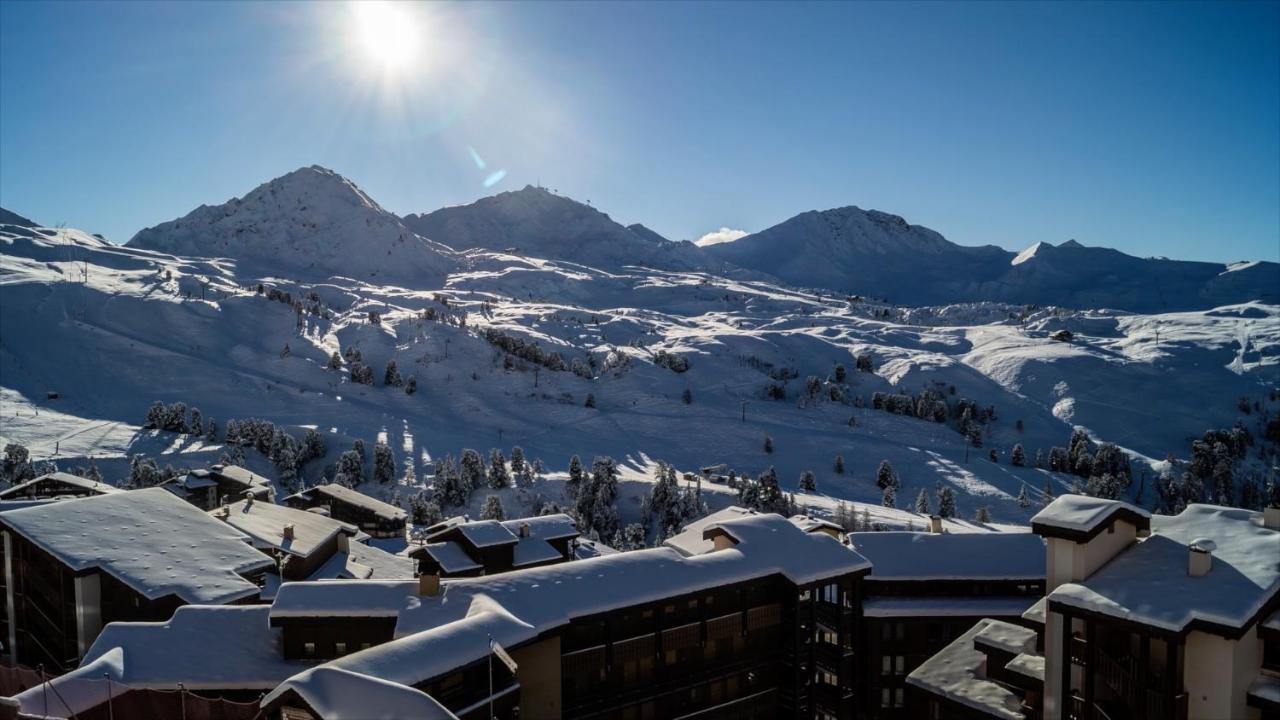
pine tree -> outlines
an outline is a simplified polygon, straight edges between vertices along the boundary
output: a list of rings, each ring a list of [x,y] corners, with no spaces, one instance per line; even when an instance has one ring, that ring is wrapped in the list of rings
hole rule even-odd
[[[282,486],[293,493],[302,490],[297,470],[297,464],[293,449],[289,447],[284,447],[281,452],[275,465],[278,472],[278,479]]]
[[[374,445],[374,457],[373,480],[380,484],[387,484],[393,482],[395,478],[395,464],[393,454],[388,445],[379,442]]]
[[[416,393],[417,389],[417,382],[416,375],[411,375],[405,384],[404,391],[407,395],[412,395]]]
[[[758,509],[765,512],[782,512],[785,508],[785,500],[778,482],[775,468],[771,466],[756,479],[759,488]]]
[[[403,471],[399,483],[401,485],[413,487],[411,486],[417,485],[415,463],[411,454],[403,463]]]
[[[206,441],[210,443],[216,443],[218,440],[217,422],[212,416],[205,421]]]
[[[896,490],[900,485],[900,480],[888,460],[882,460],[877,471],[877,486],[882,489],[892,486]]]
[[[927,491],[923,488],[921,488],[917,496],[915,503],[915,512],[924,515],[929,515],[930,511],[929,500]]]
[[[403,383],[395,359],[389,359],[386,365],[384,376],[384,385],[397,387],[401,387]]]
[[[204,435],[205,431],[201,413],[199,409],[193,407],[190,412],[191,418],[189,429],[190,434],[197,436],[201,436]]]
[[[991,522],[990,512],[988,506],[980,506],[976,511],[974,517],[974,522],[981,524],[987,524]]]
[[[896,491],[893,485],[888,485],[883,489],[882,496],[882,506],[889,508],[896,508]]]
[[[833,374],[835,382],[840,383],[845,383],[847,379],[847,372],[843,364],[837,364],[835,365]]]
[[[4,454],[2,479],[13,486],[26,481],[35,478],[34,468],[31,462],[28,449],[20,443],[7,443],[4,448]]]
[[[94,459],[90,458],[89,464],[83,476],[88,480],[99,483],[104,482],[103,477]]]
[[[308,428],[303,443],[303,447],[302,456],[306,459],[302,462],[307,462],[321,458],[326,454],[326,448],[323,439],[316,430],[312,428]]]
[[[428,527],[440,522],[444,518],[440,507],[435,501],[431,500],[425,491],[419,491],[410,498],[410,511],[413,524],[420,527]]]
[[[341,370],[343,366],[343,359],[336,350],[331,355],[326,366],[329,370]]]
[[[472,449],[464,449],[460,463],[460,472],[461,486],[465,491],[468,498],[471,492],[483,486],[485,481],[485,471],[484,462],[479,453]]]
[[[163,402],[156,400],[150,407],[147,413],[145,422],[143,427],[146,429],[163,429],[166,417],[166,408]]]
[[[1027,492],[1027,487],[1024,482],[1021,486],[1017,501],[1019,507],[1026,508],[1030,506],[1031,502]]]
[[[499,496],[491,494],[486,497],[481,512],[481,519],[502,521],[506,519],[505,512]]]
[[[584,406],[588,408],[597,408],[596,401],[594,394],[588,393],[584,402]]]
[[[519,446],[513,446],[511,450],[510,468],[513,475],[518,475],[524,471],[525,465],[525,458],[523,449]]]
[[[565,485],[565,494],[571,500],[576,498],[583,486],[583,482],[584,478],[582,465],[579,456],[575,454],[571,458],[569,462],[568,475]]]
[[[954,493],[950,487],[943,486],[938,489],[938,515],[943,518],[955,518],[957,511]]]
[[[490,461],[487,477],[489,488],[498,489],[510,486],[510,476],[506,465],[506,461],[501,450],[492,447],[489,453]]]
[[[358,452],[353,449],[344,452],[338,459],[334,482],[345,487],[353,488],[364,482],[364,465]]]
[[[353,443],[352,449],[357,453],[361,463],[367,462],[367,455],[364,440],[357,438]]]
[[[291,355],[291,349],[288,343],[286,342],[281,352],[280,357],[285,359]]]
[[[1025,453],[1022,445],[1020,443],[1014,445],[1011,452],[1010,461],[1013,466],[1020,467],[1025,466]]]
[[[146,458],[140,455],[133,455],[130,459],[130,475],[127,482],[129,487],[133,489],[140,489],[154,487],[160,483],[160,471],[155,460],[151,458]]]
[[[639,523],[631,523],[625,528],[624,537],[625,549],[630,550],[641,549],[645,547],[645,531],[643,526]]]
[[[464,482],[458,464],[452,455],[447,455],[436,465],[435,486],[444,504],[460,508],[467,503],[470,493],[470,489]]]
[[[811,493],[816,492],[816,479],[813,472],[805,469],[801,474],[798,485],[800,490]]]
[[[773,440],[767,433],[764,437],[764,452],[767,454],[772,454],[774,450]]]
[[[843,474],[845,470],[844,461],[842,455],[836,455],[834,462],[834,472],[837,474]]]

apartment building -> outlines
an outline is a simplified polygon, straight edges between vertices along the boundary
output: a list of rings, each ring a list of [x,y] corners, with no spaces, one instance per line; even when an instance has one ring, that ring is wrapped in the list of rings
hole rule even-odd
[[[320,508],[331,518],[354,525],[372,537],[385,538],[404,537],[408,513],[399,507],[376,499],[353,489],[334,483],[329,483],[312,487],[285,498],[283,502],[291,507],[306,509]]]

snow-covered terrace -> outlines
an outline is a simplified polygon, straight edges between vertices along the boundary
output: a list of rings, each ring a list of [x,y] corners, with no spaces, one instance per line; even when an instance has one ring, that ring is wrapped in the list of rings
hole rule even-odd
[[[428,695],[414,688],[342,669],[325,665],[304,671],[284,682],[261,701],[264,708],[292,692],[323,720],[397,720],[407,718],[418,720],[456,720],[456,716]]]
[[[258,594],[259,588],[242,575],[274,565],[272,560],[250,546],[248,536],[211,517],[160,487],[108,494],[7,511],[0,515],[0,521],[77,572],[97,567],[151,600],[173,594],[188,604],[219,604]]]
[[[904,617],[1021,617],[1038,599],[1033,597],[1009,596],[954,597],[948,596],[932,597],[872,597],[863,600],[863,616],[881,618]]]
[[[906,683],[979,712],[987,716],[1009,720],[1024,720],[1020,694],[986,678],[987,655],[975,647],[975,638],[993,628],[1017,628],[997,620],[983,619],[908,675]]]
[[[458,574],[480,569],[481,565],[473,560],[457,542],[448,541],[436,543],[429,543],[421,547],[432,559],[436,561],[445,572],[451,574]]]
[[[1241,630],[1257,619],[1258,613],[1280,590],[1280,531],[1264,528],[1262,512],[1193,503],[1177,516],[1152,516],[1150,536],[1133,545],[1082,582],[1062,584],[1049,595],[1050,608],[1059,605],[1103,614],[1179,633],[1196,621],[1221,629]],[[1212,566],[1207,574],[1199,578],[1188,573],[1190,544],[1206,539],[1213,541]]]

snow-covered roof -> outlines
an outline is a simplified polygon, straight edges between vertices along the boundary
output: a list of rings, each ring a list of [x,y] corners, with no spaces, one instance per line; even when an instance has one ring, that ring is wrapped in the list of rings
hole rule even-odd
[[[619,551],[600,541],[579,537],[574,544],[573,549],[574,559],[586,559],[608,555],[617,554]]]
[[[416,562],[407,557],[393,554],[372,546],[360,542],[350,541],[346,551],[339,550],[319,568],[309,576],[308,580],[329,579],[409,579],[414,577],[416,570]]]
[[[788,520],[806,532],[811,532],[823,529],[828,529],[840,532],[844,532],[843,528],[832,521],[821,518],[817,518],[806,515],[794,515]]]
[[[1251,700],[1250,706],[1266,707],[1273,710],[1280,709],[1280,677],[1261,673],[1253,681],[1247,690],[1247,694]]]
[[[1041,655],[1030,653],[1019,653],[1004,666],[1006,670],[1029,680],[1043,683],[1045,676],[1045,658]]]
[[[1022,616],[1037,598],[1016,596],[960,597],[939,596],[935,597],[874,597],[863,600],[863,615],[867,617],[982,617],[993,618]]]
[[[990,623],[980,630],[974,637],[975,647],[980,649],[985,648],[1001,651],[1014,655],[1031,652],[1035,649],[1037,635],[1036,631],[1022,626],[1004,622]]]
[[[260,702],[264,708],[291,692],[295,693],[320,720],[401,720],[407,718],[418,720],[457,720],[456,716],[428,695],[414,688],[336,667],[322,665],[302,672],[281,684]]]
[[[329,665],[412,686],[487,656],[489,636],[510,648],[582,617],[780,573],[800,585],[864,570],[869,563],[826,534],[806,534],[780,516],[765,514],[717,524],[739,542],[735,547],[687,558],[669,547],[641,550],[472,578],[446,579],[435,597],[419,597],[415,582],[386,583],[361,581],[288,583],[282,586],[272,610],[273,616],[398,616],[394,640],[332,661]]]
[[[517,538],[515,534],[500,522],[495,520],[483,520],[464,523],[456,527],[475,547],[480,548],[515,543]]]
[[[519,568],[535,564],[563,559],[562,554],[547,542],[537,537],[524,537],[519,539],[513,551],[513,567]]]
[[[308,497],[314,494],[323,495],[340,502],[359,507],[373,513],[380,518],[391,521],[402,521],[407,518],[407,514],[403,509],[337,483],[328,483],[303,490],[295,495]]]
[[[229,505],[227,514],[223,518],[221,507],[210,511],[210,515],[223,521],[250,536],[256,545],[269,548],[282,550],[292,555],[307,557],[341,533],[356,534],[359,528],[322,515],[258,500],[253,501],[243,500]],[[284,528],[288,525],[293,525],[293,538],[288,540],[284,536]]]
[[[1025,611],[1021,617],[1025,620],[1040,626],[1044,626],[1047,620],[1047,608],[1048,598],[1046,596],[1040,598]]]
[[[170,620],[163,622],[116,622],[107,624],[87,652],[80,667],[51,681],[49,689],[39,685],[17,696],[24,714],[63,717],[84,712],[106,701],[108,684],[103,675],[111,676],[112,695],[117,697],[132,689],[176,689],[179,683],[189,690],[268,690],[308,667],[307,663],[282,659],[281,631],[268,625],[269,607],[261,605],[212,606],[191,605],[179,607]]]
[[[41,483],[50,481],[77,488],[95,494],[107,494],[121,491],[120,489],[105,483],[63,472],[54,472],[24,482],[6,489],[0,492],[0,499],[16,498],[21,496],[26,489]]]
[[[149,488],[57,502],[45,505],[8,511],[0,515],[0,522],[27,538],[73,570],[101,569],[151,600],[173,594],[187,603],[222,603],[257,594],[259,589],[241,574],[272,566],[272,560],[251,547],[245,535],[214,519],[162,488]]]
[[[580,534],[573,519],[565,513],[507,520],[500,523],[510,532],[519,536],[522,525],[528,525],[531,537],[547,540],[552,540],[576,537]]]
[[[362,581],[340,580],[318,580],[303,582],[284,583],[280,588],[271,607],[271,617],[394,617],[417,598],[418,584],[417,580],[372,580]]]
[[[247,489],[255,487],[271,487],[271,481],[244,468],[236,465],[212,465],[209,473],[216,475],[219,479],[226,480],[242,485]]]
[[[1065,537],[1079,541],[1084,541],[1095,535],[1117,518],[1123,518],[1143,529],[1147,527],[1151,517],[1148,511],[1125,502],[1072,494],[1065,494],[1058,497],[1032,518],[1033,531],[1044,536]]]
[[[1152,535],[1126,549],[1083,582],[1062,584],[1049,595],[1050,606],[1059,604],[1178,632],[1196,621],[1237,630],[1245,628],[1280,588],[1280,532],[1264,528],[1261,513],[1235,508],[1193,504],[1177,515],[1151,517]],[[1203,538],[1215,542],[1210,572],[1200,578],[1188,574],[1190,545]]]
[[[751,515],[753,511],[737,506],[731,506],[690,522],[685,525],[681,532],[668,538],[663,544],[687,556],[699,555],[714,550],[714,543],[710,540],[703,538],[703,531],[710,526],[723,521],[740,518]]]
[[[420,548],[437,562],[446,573],[455,574],[477,569],[483,567],[471,558],[458,543],[450,541],[435,543],[429,543]]]
[[[904,532],[860,532],[849,534],[852,546],[873,564],[868,580],[1006,580],[1042,580],[1045,576],[1046,552],[1044,542],[1039,536],[1029,533],[954,533]]]
[[[997,620],[983,619],[909,674],[906,683],[996,718],[1011,720],[1022,720],[1021,701],[1019,694],[985,677],[987,656],[975,648],[973,639],[993,625],[1017,627]]]

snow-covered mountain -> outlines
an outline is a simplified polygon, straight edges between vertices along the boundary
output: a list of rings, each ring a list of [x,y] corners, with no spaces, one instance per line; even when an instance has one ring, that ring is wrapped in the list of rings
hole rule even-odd
[[[1158,468],[1167,453],[1185,456],[1191,437],[1241,421],[1240,396],[1280,409],[1267,391],[1280,383],[1280,304],[1253,301],[1204,310],[1147,314],[982,302],[911,308],[811,292],[777,281],[699,269],[723,262],[690,245],[651,238],[644,227],[625,228],[588,207],[532,187],[412,220],[417,233],[331,171],[308,167],[262,186],[243,198],[143,232],[123,248],[76,230],[0,224],[0,444],[16,440],[70,468],[92,455],[110,478],[122,475],[130,453],[157,454],[162,465],[193,466],[218,459],[218,443],[139,428],[152,400],[180,401],[220,420],[258,416],[296,431],[314,426],[326,436],[330,453],[302,470],[314,482],[355,439],[384,441],[425,480],[435,459],[461,449],[520,446],[559,477],[570,455],[610,455],[624,463],[623,517],[636,517],[650,462],[661,457],[685,471],[722,463],[749,475],[774,465],[788,491],[804,469],[816,472],[819,492],[797,494],[803,504],[828,509],[839,497],[878,504],[877,465],[888,458],[902,479],[899,507],[941,485],[955,489],[963,515],[987,505],[996,519],[1024,522],[1046,486],[1063,492],[1073,479],[1032,466],[1035,453],[1065,443],[1074,425],[1125,448],[1144,469]],[[802,215],[774,238],[802,237],[801,255],[853,246],[840,262],[905,279],[904,293],[968,265],[984,271],[988,254],[1023,283],[1090,301],[1106,288],[1069,283],[1081,256],[1098,266],[1132,261],[1092,248],[1038,246],[1017,256],[992,248],[958,248],[937,234],[885,214],[849,209]],[[954,426],[872,408],[874,393],[918,395],[926,389],[996,410],[977,449]],[[1247,264],[1202,282],[1220,297],[1246,292],[1264,267]],[[328,369],[330,356],[355,347],[375,372],[375,385],[353,384],[349,368]],[[419,383],[413,395],[381,381],[389,360]],[[785,252],[760,270],[788,275]],[[1015,444],[1026,447],[1026,467],[1008,461]],[[705,490],[723,506],[733,495],[717,485]],[[661,269],[673,255],[696,269]],[[1059,329],[1075,334],[1069,344],[1048,338]],[[873,372],[854,370],[859,355],[871,359]],[[529,493],[512,492],[509,501],[529,504]],[[306,300],[304,313],[281,299]],[[1028,487],[1031,507],[1016,501]]]
[[[12,225],[22,227],[36,227],[37,223],[22,216],[0,207],[0,225]]]
[[[1198,309],[1251,301],[1280,302],[1280,264],[1263,262],[1232,266],[1210,263],[1137,258],[1111,249],[1086,247],[1072,240],[1056,246],[1040,242],[1017,254],[993,246],[967,247],[951,243],[938,233],[883,212],[849,207],[803,213],[772,227],[736,241],[706,247],[706,253],[735,265],[771,274],[791,284],[886,298],[896,303],[917,305],[979,301],[1048,304],[1077,308],[1106,307],[1141,312],[1161,312]]]
[[[456,262],[449,250],[418,236],[346,178],[330,170],[311,165],[261,185],[244,196],[216,206],[203,205],[185,216],[138,232],[126,246],[178,255],[231,258],[258,275],[318,279],[336,275],[374,283],[438,284]]]
[[[703,268],[708,261],[692,243],[668,241],[642,225],[624,226],[592,207],[539,187],[527,186],[521,190],[502,193],[467,205],[444,208],[430,213],[404,216],[404,224],[419,234],[458,250],[478,248],[548,259],[572,262],[607,270],[633,265],[664,269],[686,270]]]

